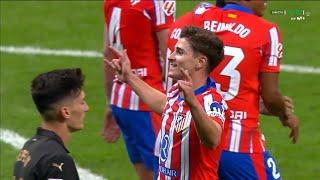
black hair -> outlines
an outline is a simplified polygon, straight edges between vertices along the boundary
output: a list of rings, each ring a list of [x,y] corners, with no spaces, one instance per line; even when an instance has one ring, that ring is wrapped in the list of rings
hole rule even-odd
[[[222,8],[226,5],[226,4],[225,0],[216,0],[216,6]]]
[[[56,103],[69,97],[77,97],[81,92],[84,80],[84,76],[80,68],[76,68],[72,69],[61,69],[55,70],[48,72],[43,73],[34,78],[31,85],[31,92],[33,100],[38,110],[45,120],[51,120],[55,118],[54,115],[50,114],[50,110],[53,110]]]

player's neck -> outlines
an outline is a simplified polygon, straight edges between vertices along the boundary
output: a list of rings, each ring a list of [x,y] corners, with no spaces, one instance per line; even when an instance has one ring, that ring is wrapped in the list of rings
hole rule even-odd
[[[198,74],[196,75],[195,75],[191,77],[193,84],[193,90],[195,90],[201,87],[207,83],[207,78],[209,77],[205,74]]]
[[[67,127],[66,123],[64,123],[56,121],[49,122],[43,121],[42,125],[40,126],[44,129],[46,129],[55,132],[62,140],[65,145],[69,140],[71,136],[71,134]]]

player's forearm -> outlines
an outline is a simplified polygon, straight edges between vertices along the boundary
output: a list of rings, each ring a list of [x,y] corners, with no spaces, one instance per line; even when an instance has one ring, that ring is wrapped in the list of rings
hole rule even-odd
[[[152,87],[146,83],[137,76],[132,73],[127,79],[127,82],[130,86],[135,92],[143,101],[145,103],[155,112],[161,116],[166,103],[166,95],[160,91]]]
[[[282,94],[280,92],[278,86],[278,73],[262,73],[260,74],[261,88],[261,95],[263,102],[263,103],[266,108],[272,115],[277,116],[281,119],[284,118],[286,119],[286,110],[285,105]]]
[[[192,115],[193,121],[194,119],[196,129],[198,136],[203,143],[208,147],[210,148],[214,148],[220,143],[221,133],[221,128],[219,124],[210,119],[203,109],[199,102],[193,104],[193,106],[190,106],[190,110]]]
[[[269,94],[271,95],[266,95],[262,97],[263,99],[264,106],[266,107],[267,111],[268,112],[272,115],[277,116],[281,118],[285,118],[286,117],[286,113],[284,101],[283,102],[282,96],[279,91],[274,91],[276,92]]]

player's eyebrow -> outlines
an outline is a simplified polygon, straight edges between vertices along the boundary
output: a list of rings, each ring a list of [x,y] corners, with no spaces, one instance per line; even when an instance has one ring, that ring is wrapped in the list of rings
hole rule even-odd
[[[184,52],[186,51],[182,48],[177,46],[175,47],[175,51],[180,52]]]

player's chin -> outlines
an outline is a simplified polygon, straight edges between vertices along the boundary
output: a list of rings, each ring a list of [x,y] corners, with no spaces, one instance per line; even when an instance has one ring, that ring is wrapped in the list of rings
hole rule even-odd
[[[70,132],[75,132],[83,129],[84,128],[84,124],[82,123],[77,125],[71,126],[68,127],[68,128]]]
[[[173,78],[171,79],[176,79],[177,77],[177,73],[176,73],[173,71],[169,71],[168,73],[168,77]]]
[[[176,80],[184,79],[183,78],[182,76],[181,73],[170,73],[169,71],[168,76],[169,77],[173,79]]]

